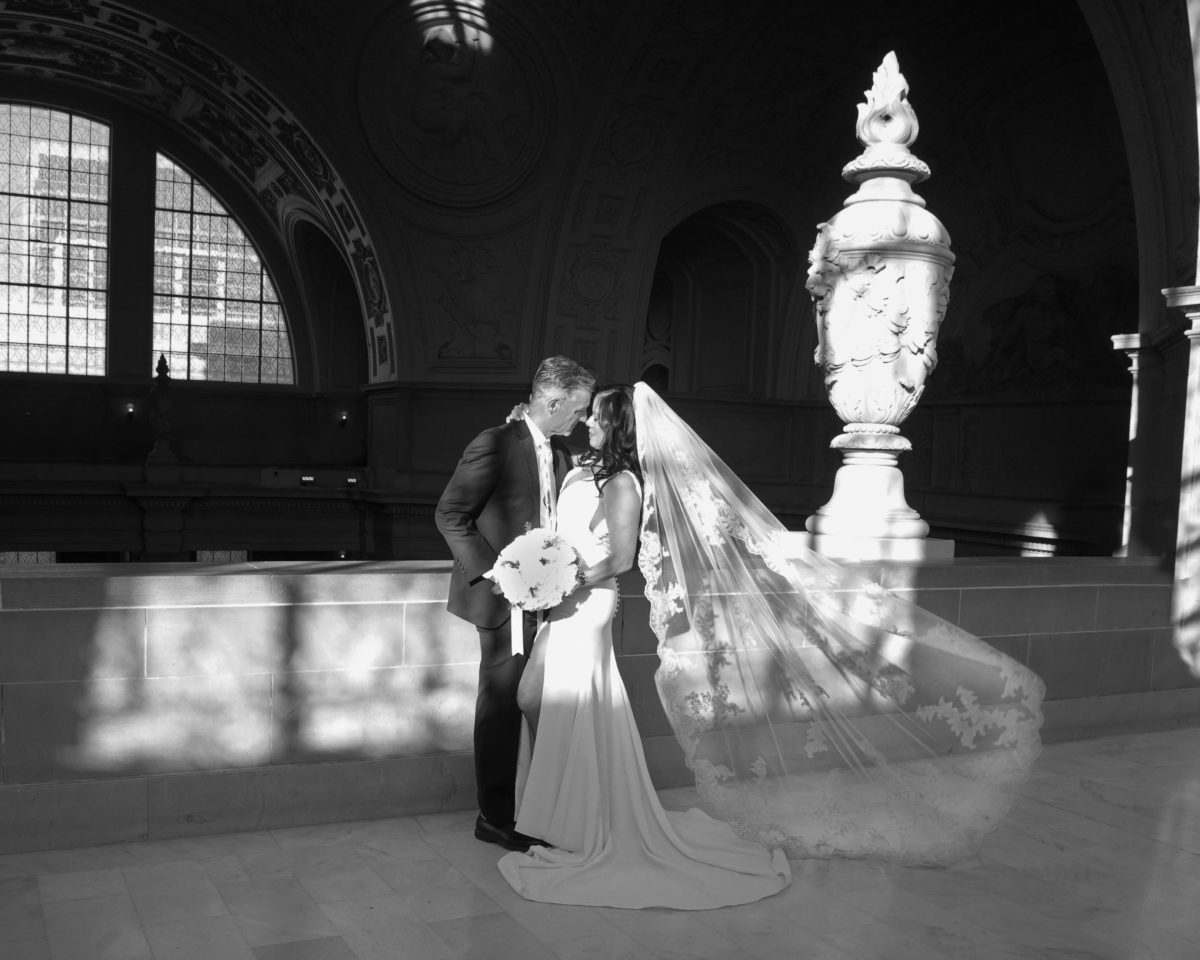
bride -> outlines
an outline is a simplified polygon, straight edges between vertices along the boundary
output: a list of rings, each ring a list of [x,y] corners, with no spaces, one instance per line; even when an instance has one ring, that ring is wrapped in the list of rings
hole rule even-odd
[[[651,388],[642,383],[599,390],[588,422],[590,450],[562,483],[557,528],[584,560],[583,586],[550,613],[536,638],[518,696],[527,721],[518,781],[517,829],[548,844],[502,857],[498,868],[517,892],[531,900],[588,905],[701,909],[755,901],[781,890],[790,880],[787,857],[872,857],[922,865],[948,864],[972,851],[1008,811],[1037,754],[1043,685],[1030,671],[976,638],[817,554],[790,543],[785,528]],[[655,793],[612,647],[611,624],[619,597],[615,577],[633,566],[635,554],[646,585],[660,661],[655,683],[706,810],[665,811]]]

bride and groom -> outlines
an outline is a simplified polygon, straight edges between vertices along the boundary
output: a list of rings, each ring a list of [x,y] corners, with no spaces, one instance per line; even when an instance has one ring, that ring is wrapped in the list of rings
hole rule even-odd
[[[572,361],[556,356],[540,365],[524,417],[485,431],[468,446],[438,505],[437,522],[455,557],[448,610],[476,624],[482,644],[474,745],[480,810],[475,836],[510,849],[498,866],[515,890],[533,900],[590,905],[700,909],[758,900],[789,883],[788,856],[864,856],[927,864],[951,862],[973,848],[1007,811],[1036,754],[1042,684],[1030,672],[972,636],[812,553],[788,547],[785,529],[693,431],[646,385],[606,387],[596,394],[588,422],[589,449],[574,468],[562,439],[586,413],[595,378]],[[706,810],[665,811],[655,793],[611,644],[618,574],[631,567],[635,556],[644,577],[660,662],[655,683]],[[583,585],[540,623],[525,614],[510,646],[509,608],[484,575],[526,524],[555,527],[583,556]]]

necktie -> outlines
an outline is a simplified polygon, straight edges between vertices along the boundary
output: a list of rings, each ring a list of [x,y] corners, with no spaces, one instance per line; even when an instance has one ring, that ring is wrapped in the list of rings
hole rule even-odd
[[[543,527],[552,529],[555,523],[556,505],[556,495],[551,449],[548,441],[536,443],[536,451],[539,469],[540,498],[539,525]]]

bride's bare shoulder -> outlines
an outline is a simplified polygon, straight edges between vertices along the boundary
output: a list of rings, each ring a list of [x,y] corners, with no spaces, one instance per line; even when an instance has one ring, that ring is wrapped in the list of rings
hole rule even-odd
[[[603,488],[606,496],[615,495],[625,497],[636,495],[640,500],[640,484],[632,471],[622,470],[604,481]]]

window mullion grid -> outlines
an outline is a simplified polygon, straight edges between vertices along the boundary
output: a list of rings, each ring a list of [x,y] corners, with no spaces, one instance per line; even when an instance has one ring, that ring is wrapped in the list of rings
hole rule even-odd
[[[74,169],[73,159],[75,127],[73,114],[68,114],[68,132],[67,143],[65,204],[66,214],[66,239],[64,289],[64,308],[65,372],[71,372],[71,329],[73,262],[74,254],[73,233],[74,221],[72,180]],[[87,371],[86,360],[83,370]]]
[[[196,186],[195,178],[190,180],[189,187],[188,224],[187,278],[186,294],[187,316],[187,342],[186,379],[191,379],[192,340],[193,332],[193,266],[195,254]]]

